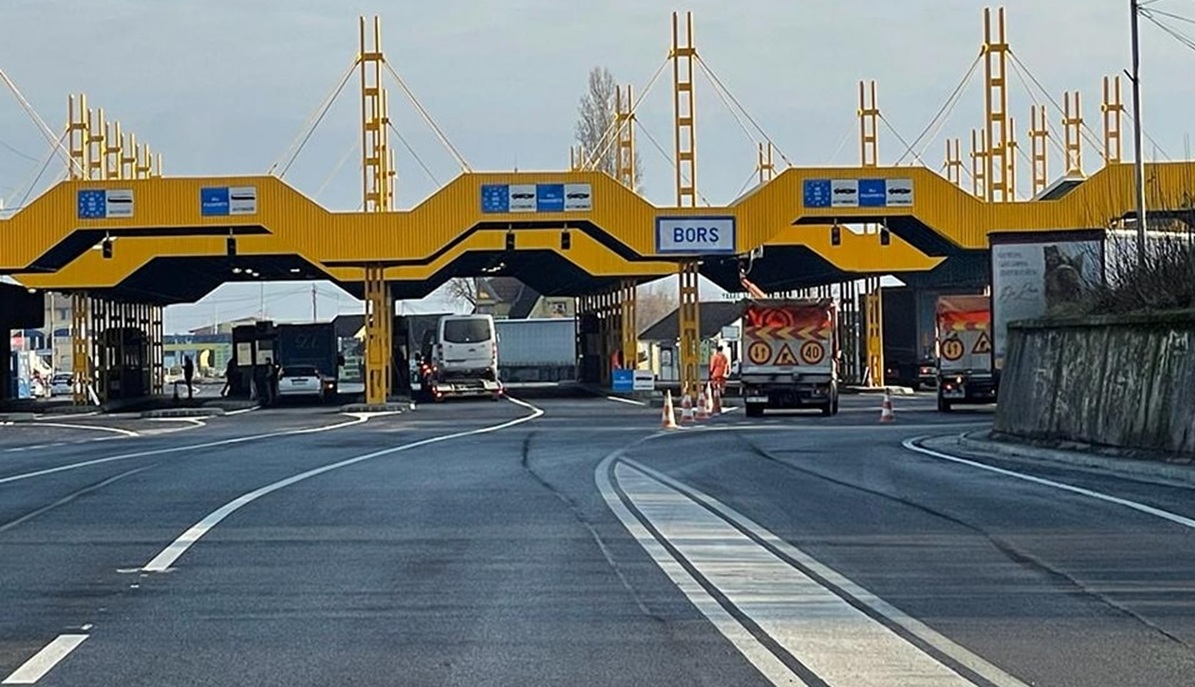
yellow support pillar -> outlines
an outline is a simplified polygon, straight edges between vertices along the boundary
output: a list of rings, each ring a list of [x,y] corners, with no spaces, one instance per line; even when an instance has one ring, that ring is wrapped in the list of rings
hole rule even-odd
[[[974,196],[982,200],[987,198],[987,178],[986,173],[987,165],[986,161],[988,154],[986,131],[979,131],[972,129],[971,135],[972,187],[972,192]]]
[[[625,91],[620,87],[616,87],[616,110],[615,114],[618,127],[617,148],[617,178],[621,184],[634,191],[639,183],[636,174],[636,155],[634,129],[635,115],[633,109],[632,87],[628,85]]]
[[[632,280],[627,279],[622,281],[620,289],[621,341],[622,360],[624,368],[634,369],[638,368],[638,333],[636,324],[637,304],[637,296],[636,283]]]
[[[883,346],[883,314],[881,285],[879,277],[867,277],[868,284],[865,297],[867,341],[867,372],[871,386],[883,386],[885,382]]]
[[[153,394],[158,395],[163,394],[165,382],[164,351],[163,307],[158,305],[151,305],[150,310],[150,322],[149,326],[150,342],[151,374],[151,386]]]
[[[678,273],[680,285],[679,292],[680,296],[678,315],[680,343],[679,348],[681,394],[695,394],[700,382],[699,362],[700,358],[699,264],[695,261],[687,261],[680,264]]]
[[[946,140],[946,156],[944,165],[948,181],[957,186],[962,187],[962,171],[963,169],[961,151],[961,140],[957,138]]]
[[[697,56],[694,40],[692,13],[686,13],[686,27],[684,44],[681,43],[680,27],[678,13],[672,12],[672,49],[670,54],[674,75],[674,137],[675,149],[677,206],[682,207],[696,207],[697,198],[695,132],[694,64]]]
[[[366,403],[376,405],[386,403],[389,397],[391,377],[392,306],[384,276],[384,267],[372,265],[365,267],[366,329]]]
[[[86,292],[71,293],[72,315],[71,338],[73,372],[74,376],[73,397],[75,405],[87,405],[90,400],[90,390],[92,382],[92,369],[90,355],[90,343],[92,336],[90,329],[90,298]]]

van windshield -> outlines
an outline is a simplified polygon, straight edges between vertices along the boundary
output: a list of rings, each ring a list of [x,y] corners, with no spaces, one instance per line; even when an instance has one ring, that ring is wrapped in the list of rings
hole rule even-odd
[[[491,328],[489,319],[464,319],[448,320],[444,322],[443,335],[445,341],[451,343],[474,343],[488,341],[491,337]]]

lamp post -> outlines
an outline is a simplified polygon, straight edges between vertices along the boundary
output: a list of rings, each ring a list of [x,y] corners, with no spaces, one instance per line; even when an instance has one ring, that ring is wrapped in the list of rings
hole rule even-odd
[[[1130,77],[1133,89],[1135,168],[1137,231],[1137,248],[1139,265],[1143,265],[1145,260],[1146,230],[1146,207],[1145,176],[1142,139],[1143,133],[1141,102],[1139,25],[1140,11],[1140,0],[1130,0],[1131,24],[1132,68]]]

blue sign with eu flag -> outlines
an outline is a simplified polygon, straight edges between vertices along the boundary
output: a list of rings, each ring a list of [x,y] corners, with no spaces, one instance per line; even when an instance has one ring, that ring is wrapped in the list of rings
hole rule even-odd
[[[77,213],[78,219],[103,219],[107,217],[107,203],[106,190],[100,189],[85,189],[77,191]]]
[[[230,191],[228,187],[206,187],[201,189],[200,193],[201,197],[201,216],[226,216],[230,215]]]
[[[509,212],[509,185],[505,184],[483,184],[481,187],[481,204],[483,213],[504,213]]]
[[[827,208],[831,207],[831,182],[827,179],[808,179],[804,181],[803,195],[804,205],[807,208]]]

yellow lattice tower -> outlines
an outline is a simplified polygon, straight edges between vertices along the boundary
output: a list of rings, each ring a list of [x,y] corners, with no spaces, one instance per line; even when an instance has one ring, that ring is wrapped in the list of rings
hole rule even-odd
[[[672,45],[670,56],[673,67],[674,134],[676,177],[676,202],[678,207],[697,207],[694,70],[697,53],[695,48],[692,13],[685,14],[685,32],[683,44],[678,13],[672,13]],[[700,356],[699,264],[698,260],[684,260],[678,266],[679,292],[680,381],[682,394],[695,394],[700,380],[698,367]]]
[[[759,183],[764,184],[773,179],[775,174],[775,167],[773,159],[774,146],[772,141],[758,143],[757,156],[757,171],[759,175]]]
[[[1048,175],[1048,145],[1049,131],[1046,106],[1031,105],[1029,136],[1031,141],[1032,179],[1033,196],[1036,197],[1045,190],[1049,182]]]
[[[1014,194],[1008,174],[1012,155],[1009,149],[1010,131],[1008,118],[1007,65],[1009,46],[1007,39],[1004,7],[998,10],[997,26],[993,27],[991,9],[985,8],[984,19],[985,38],[983,48],[986,87],[985,108],[986,119],[985,166],[985,181],[986,199],[990,202],[1008,202]]]
[[[946,178],[952,183],[962,188],[962,180],[963,166],[961,150],[961,140],[957,138],[946,140],[946,153],[944,167],[946,171]]]
[[[864,296],[867,376],[873,385],[883,385],[884,367],[882,325],[883,319],[881,281],[879,276],[871,275],[864,278]],[[881,113],[878,102],[876,81],[867,83],[860,81],[858,85],[859,99],[857,113],[859,121],[861,167],[874,168],[878,166],[879,131],[878,126]],[[883,229],[877,225],[869,225],[867,231],[878,235]]]
[[[636,154],[634,128],[635,117],[633,109],[633,95],[631,85],[627,85],[625,91],[620,87],[616,87],[615,114],[617,129],[617,143],[616,168],[618,181],[631,190],[635,190],[637,185],[635,158]]]
[[[978,198],[987,199],[987,188],[986,184],[987,178],[988,158],[987,135],[986,131],[973,130],[971,132],[971,149],[970,156],[972,164],[972,193]]]
[[[384,55],[382,51],[380,17],[373,16],[372,32],[367,33],[365,17],[359,17],[359,48],[358,61],[361,94],[363,202],[366,212],[387,212],[393,209],[394,187],[393,153],[389,145],[389,130],[388,101],[383,82]],[[368,264],[363,267],[364,292],[366,303],[366,403],[376,405],[386,403],[390,394],[392,303],[383,264]]]
[[[1081,110],[1081,94],[1077,91],[1064,93],[1064,119],[1063,117],[1066,166],[1066,176],[1084,177],[1082,157],[1083,148],[1082,143],[1082,129],[1084,122]]]
[[[1101,106],[1104,123],[1104,158],[1107,165],[1123,163],[1122,123],[1125,111],[1125,106],[1123,100],[1121,79],[1119,75],[1112,79],[1104,76],[1103,83],[1103,102]]]

